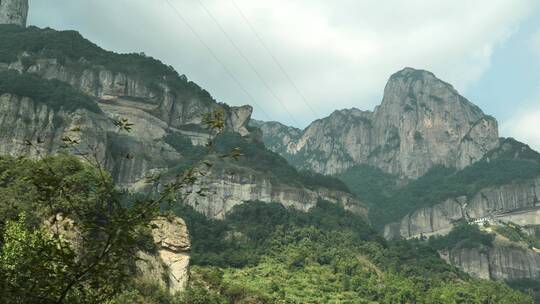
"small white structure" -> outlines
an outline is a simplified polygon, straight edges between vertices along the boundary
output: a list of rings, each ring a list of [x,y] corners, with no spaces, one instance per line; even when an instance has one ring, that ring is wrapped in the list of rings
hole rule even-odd
[[[471,224],[481,225],[488,224],[492,224],[494,223],[494,219],[491,217],[483,217],[481,218],[473,218],[469,219],[468,223]]]

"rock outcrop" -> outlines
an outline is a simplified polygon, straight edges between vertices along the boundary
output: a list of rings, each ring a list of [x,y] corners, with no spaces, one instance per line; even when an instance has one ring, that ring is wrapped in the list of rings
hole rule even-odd
[[[407,178],[416,178],[422,175],[435,165],[441,165],[461,169],[479,160],[489,151],[498,146],[498,133],[497,122],[463,97],[450,85],[438,79],[431,72],[407,68],[391,76],[385,89],[382,104],[372,112],[355,109],[336,111],[328,117],[314,122],[299,134],[297,129],[277,125],[273,123],[257,123],[266,133],[263,138],[270,148],[288,159],[299,168],[313,170],[320,173],[333,174],[341,172],[355,165],[364,164],[379,168],[388,173]]]
[[[540,178],[522,181],[496,187],[489,187],[481,190],[471,198],[463,197],[452,198],[431,207],[422,208],[403,218],[398,222],[386,225],[384,229],[384,236],[389,239],[396,238],[409,238],[434,235],[445,235],[451,230],[455,222],[462,219],[467,220],[489,217],[506,222],[513,222],[520,225],[540,225]]]
[[[309,188],[299,185],[286,184],[269,176],[248,168],[241,167],[233,163],[214,163],[212,169],[204,173],[194,186],[185,190],[185,202],[192,206],[200,212],[211,218],[223,219],[234,206],[250,201],[271,202],[278,202],[287,207],[291,207],[298,210],[307,211],[316,205],[319,200],[324,200],[341,206],[345,209],[364,216],[367,220],[367,210],[364,204],[351,194],[323,187]]]
[[[522,279],[540,279],[540,253],[528,248],[496,241],[492,247],[460,248],[454,248],[449,251],[441,252],[441,257],[445,259],[448,263],[476,277],[484,279],[501,280],[508,281]]]
[[[191,244],[187,227],[183,219],[176,217],[159,217],[151,222],[151,233],[155,248],[152,252],[141,250],[136,253],[138,258],[135,263],[137,267],[137,273],[133,273],[134,276],[148,283],[154,284],[161,287],[172,295],[182,291],[186,288],[189,278],[189,268]],[[83,242],[80,233],[75,222],[71,219],[62,214],[57,214],[44,221],[44,228],[56,235],[60,235],[72,244],[77,253],[81,253],[85,250],[80,246]]]
[[[240,134],[241,138],[249,138],[258,142],[259,130],[248,126],[253,110],[251,106],[232,107],[215,101],[210,94],[160,62],[144,55],[122,55],[105,51],[81,37],[77,32],[61,32],[31,27],[26,29],[11,29],[0,35],[20,35],[41,37],[46,36],[52,41],[69,41],[82,49],[87,58],[67,50],[57,43],[45,44],[42,50],[35,48],[26,50],[23,42],[18,51],[8,55],[18,60],[0,63],[0,72],[6,73],[16,71],[21,75],[31,75],[49,81],[49,85],[59,81],[69,85],[86,98],[90,97],[100,108],[94,112],[81,108],[68,111],[62,106],[53,107],[45,101],[38,102],[5,90],[0,93],[0,154],[37,156],[38,152],[28,142],[39,142],[40,154],[47,155],[62,152],[66,135],[80,142],[76,153],[95,152],[99,161],[109,170],[117,185],[134,192],[149,190],[148,175],[176,175],[200,157],[200,146],[205,146],[214,135],[205,128],[204,116],[215,111],[223,112],[224,132]],[[270,201],[306,210],[320,199],[332,201],[365,214],[365,208],[350,195],[321,187],[312,190],[302,186],[302,180],[290,186],[253,175],[262,176],[269,173],[259,172],[238,161],[235,178],[221,171],[204,180],[210,185],[209,193],[214,193],[207,198],[190,196],[189,203],[211,217],[223,217],[233,206],[246,201]],[[132,125],[130,132],[120,131],[114,123],[125,119]],[[116,61],[125,62],[127,66],[119,66]],[[51,54],[61,54],[56,58],[50,58]]]
[[[249,133],[247,126],[253,110],[251,106],[232,107],[202,99],[191,93],[175,91],[163,83],[156,88],[140,77],[136,76],[131,76],[121,72],[114,72],[103,66],[93,65],[81,58],[80,62],[73,62],[69,65],[62,64],[55,58],[42,58],[34,59],[26,65],[22,62],[29,54],[16,54],[20,56],[19,61],[7,64],[4,69],[16,70],[22,73],[29,73],[37,75],[45,79],[55,79],[69,84],[83,93],[94,97],[105,102],[113,103],[120,99],[120,103],[127,101],[137,105],[136,107],[149,113],[166,123],[169,127],[180,128],[201,124],[204,114],[217,110],[222,110],[225,115],[225,120],[228,128],[245,136]]]
[[[28,0],[2,0],[0,3],[0,24],[13,24],[21,26],[26,27],[28,11],[29,7],[28,4]]]
[[[0,94],[0,155],[23,156],[21,155],[35,156],[39,153],[45,155],[62,150],[62,138],[73,129],[80,127],[81,131],[76,137],[85,137],[85,144],[95,146],[98,151],[102,151],[100,157],[104,157],[103,153],[107,139],[107,127],[108,123],[102,115],[83,109],[70,112],[63,110],[56,110],[43,103],[36,102],[26,97],[21,97],[8,93]],[[40,142],[39,151],[28,145],[26,141]]]
[[[139,252],[140,259],[137,263],[141,277],[145,280],[157,284],[168,291],[172,295],[182,291],[186,288],[189,278],[189,268],[191,244],[185,222],[179,218],[168,218],[162,217],[152,221],[152,236],[156,246],[156,253]]]

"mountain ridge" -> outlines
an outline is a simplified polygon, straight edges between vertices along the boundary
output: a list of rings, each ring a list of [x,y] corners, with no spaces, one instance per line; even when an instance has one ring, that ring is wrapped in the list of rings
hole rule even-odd
[[[416,178],[422,175],[435,165],[445,165],[450,167],[463,168],[482,158],[484,154],[498,145],[498,133],[497,122],[493,117],[486,115],[476,106],[463,97],[449,84],[437,78],[431,72],[406,68],[391,76],[385,88],[385,92],[382,102],[372,111],[364,111],[354,108],[335,111],[327,117],[313,122],[298,136],[296,131],[288,133],[287,128],[281,127],[281,133],[288,136],[287,140],[280,142],[278,136],[273,136],[271,129],[260,123],[256,124],[263,130],[263,140],[269,144],[269,148],[281,154],[297,167],[327,174],[334,174],[342,172],[355,165],[366,164],[379,168],[388,173],[398,175],[405,178]]]

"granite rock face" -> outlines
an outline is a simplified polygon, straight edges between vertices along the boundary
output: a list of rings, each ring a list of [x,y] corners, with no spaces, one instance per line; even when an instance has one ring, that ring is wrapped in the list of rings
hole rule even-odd
[[[187,286],[189,278],[189,271],[190,253],[191,245],[186,224],[183,220],[177,217],[171,219],[163,217],[160,217],[152,222],[152,236],[157,249],[157,253],[153,254],[145,252],[139,252],[140,259],[137,263],[141,277],[146,280],[156,283],[173,295],[184,290]]]
[[[54,58],[43,58],[35,59],[28,67],[22,63],[23,54],[21,60],[9,64],[5,69],[17,70],[22,73],[31,73],[46,79],[55,79],[69,84],[83,93],[104,101],[114,101],[119,99],[130,101],[138,107],[165,122],[169,127],[181,128],[187,125],[200,125],[203,119],[203,115],[219,109],[224,112],[226,123],[228,128],[243,135],[248,135],[247,126],[253,110],[251,106],[232,107],[214,102],[203,101],[192,95],[174,91],[164,83],[157,88],[150,88],[148,83],[139,77],[127,75],[123,73],[111,71],[102,66],[92,66],[88,67],[88,63],[83,59],[79,62],[71,64],[67,66],[60,63]],[[80,66],[87,67],[80,71]]]
[[[55,110],[45,104],[36,102],[28,98],[6,93],[0,95],[0,155],[23,156],[21,155],[36,156],[40,153],[46,155],[61,150],[63,137],[76,127],[80,127],[81,131],[77,136],[86,138],[86,144],[95,146],[103,159],[107,137],[107,133],[105,117],[81,108],[73,112],[67,112],[63,110]],[[27,145],[27,141],[40,142],[39,152],[34,148]]]
[[[135,277],[151,283],[156,284],[166,290],[172,295],[182,291],[186,288],[189,278],[189,268],[191,244],[187,227],[183,219],[176,217],[171,218],[159,217],[151,222],[152,231],[151,232],[155,247],[155,252],[150,252],[141,250],[136,253],[138,258],[135,263],[138,271],[131,274]],[[80,246],[82,243],[82,238],[75,222],[68,217],[62,214],[56,214],[43,222],[43,227],[52,234],[60,235],[71,243],[78,254],[82,254],[85,250]]]
[[[92,50],[89,58],[77,58],[77,54],[58,58],[51,58],[46,50],[19,50],[17,54],[9,54],[19,59],[6,63],[0,63],[0,69],[35,75],[48,80],[57,80],[68,84],[81,93],[92,98],[99,106],[101,112],[95,113],[81,109],[70,112],[61,109],[54,109],[43,103],[36,102],[23,96],[17,96],[10,92],[2,92],[0,99],[0,154],[37,156],[33,148],[25,144],[29,141],[40,142],[40,153],[44,155],[54,154],[62,150],[65,135],[80,139],[82,149],[96,153],[100,162],[108,169],[118,186],[131,191],[145,191],[149,189],[146,177],[156,174],[173,175],[193,161],[195,146],[205,146],[214,135],[205,128],[204,115],[217,110],[223,113],[225,132],[234,132],[257,141],[260,136],[260,129],[248,127],[253,109],[249,106],[232,107],[216,101],[204,90],[176,73],[172,73],[160,63],[141,55],[114,55],[127,57],[124,62],[134,62],[130,68],[121,68],[106,61],[96,60],[96,53],[108,58],[113,55],[96,47],[74,32],[60,33],[50,29],[41,30],[32,28],[25,31],[69,39]],[[312,190],[303,187],[300,182],[293,186],[274,181],[270,184],[267,178],[252,178],[264,174],[239,163],[234,166],[242,168],[235,171],[238,176],[221,183],[222,172],[212,175],[213,179],[205,180],[214,187],[210,198],[190,198],[189,202],[203,213],[213,217],[223,217],[233,205],[256,200],[270,201],[306,210],[322,198],[344,205],[354,202],[360,205],[356,209],[365,214],[365,208],[350,195],[324,188]],[[120,131],[113,123],[125,118],[133,125],[130,132]],[[150,72],[136,70],[141,61],[150,65]],[[238,191],[234,189],[244,189],[248,183],[253,189],[249,191]],[[163,75],[155,75],[156,71],[165,71]],[[266,191],[272,192],[270,196],[261,195]],[[80,129],[75,135],[72,129]],[[60,47],[57,53],[64,54]],[[200,208],[198,201],[204,201]]]
[[[540,279],[540,253],[525,247],[513,246],[509,244],[499,244],[495,242],[494,246],[490,247],[466,248],[455,248],[445,252],[441,252],[441,256],[450,264],[476,277],[484,279],[501,280],[536,279]]]
[[[315,121],[299,134],[297,129],[278,126],[274,123],[256,123],[263,131],[263,138],[270,148],[288,159],[299,168],[313,170],[320,173],[331,174],[338,173],[358,164],[366,164],[379,168],[385,172],[407,178],[416,178],[422,175],[435,165],[441,165],[461,169],[479,160],[489,151],[498,146],[498,131],[496,119],[486,115],[476,106],[464,98],[450,85],[438,79],[430,72],[406,68],[390,77],[385,89],[383,101],[373,112],[354,109],[336,111],[326,118]]]
[[[186,197],[184,201],[206,216],[213,218],[223,219],[234,206],[250,201],[271,202],[278,202],[287,207],[291,207],[298,210],[307,211],[316,205],[319,200],[324,200],[341,206],[345,209],[364,216],[367,220],[367,211],[364,204],[351,194],[323,187],[309,188],[303,186],[286,184],[256,171],[225,163],[221,164],[213,160],[213,168],[206,172],[199,179],[195,185],[185,190]]]
[[[445,235],[452,229],[453,223],[461,219],[467,220],[488,217],[507,222],[513,222],[520,225],[540,225],[540,177],[538,178],[516,182],[496,187],[490,187],[482,189],[471,198],[463,197],[452,198],[431,207],[422,208],[403,218],[397,222],[386,225],[384,229],[384,236],[389,239],[396,238],[409,238],[434,235]]]
[[[21,26],[26,27],[27,18],[29,6],[28,4],[28,0],[2,0],[0,3],[0,24],[13,24]]]

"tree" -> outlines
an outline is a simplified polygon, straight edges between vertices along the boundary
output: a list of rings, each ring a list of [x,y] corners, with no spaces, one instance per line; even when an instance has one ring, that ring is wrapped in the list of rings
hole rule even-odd
[[[43,155],[40,160],[30,161],[24,158],[12,159],[7,162],[17,167],[29,166],[23,175],[17,177],[17,187],[24,183],[31,191],[30,201],[20,202],[19,206],[30,205],[35,212],[31,221],[22,213],[17,221],[7,218],[0,255],[2,274],[0,285],[4,294],[8,294],[7,303],[101,303],[110,299],[127,285],[132,274],[131,267],[141,240],[148,234],[152,220],[158,216],[161,204],[165,202],[181,201],[183,190],[194,184],[198,177],[213,165],[203,160],[176,176],[171,182],[163,182],[159,176],[147,176],[147,182],[163,189],[158,195],[149,194],[127,207],[122,200],[122,194],[115,187],[114,183],[99,159],[97,149],[93,146],[84,151],[80,148],[81,139],[77,137],[78,130],[72,130],[70,134],[66,134],[63,139],[66,149],[81,157],[83,161],[71,156],[47,157]],[[215,136],[225,128],[223,111],[216,111],[205,116],[204,121]],[[121,132],[129,132],[132,126],[125,118],[114,123]],[[13,181],[9,173],[1,187],[9,188]],[[38,142],[27,142],[37,151],[38,155],[42,155]],[[237,151],[223,157],[235,156]],[[71,229],[64,229],[66,224],[71,225]],[[208,153],[212,152],[210,140]],[[48,228],[43,228],[45,221]]]

